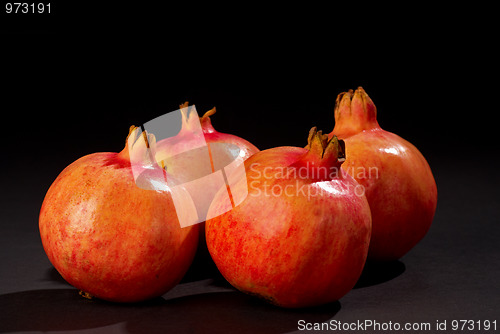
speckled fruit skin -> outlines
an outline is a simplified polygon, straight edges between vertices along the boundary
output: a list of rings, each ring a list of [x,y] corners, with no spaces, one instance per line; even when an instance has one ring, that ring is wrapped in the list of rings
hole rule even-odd
[[[194,256],[198,241],[198,226],[181,228],[169,193],[141,189],[136,186],[130,166],[127,146],[121,153],[96,153],[82,157],[64,169],[49,188],[42,205],[39,218],[39,226],[42,243],[48,258],[65,280],[75,287],[95,297],[114,302],[137,302],[162,295],[178,283],[186,272]]]
[[[355,178],[357,182],[364,186],[372,214],[372,235],[368,259],[378,261],[389,261],[399,259],[409,251],[425,236],[431,225],[437,205],[437,187],[430,168],[426,160],[414,145],[393,133],[381,129],[377,121],[376,107],[361,86],[354,93],[351,91],[338,95],[335,112],[335,127],[329,137],[335,135],[344,140],[346,147],[346,160],[342,167]]]
[[[319,305],[338,300],[354,286],[360,275],[367,255],[371,228],[370,210],[366,198],[354,194],[353,189],[357,184],[345,171],[338,178],[320,180],[300,177],[270,178],[275,167],[290,166],[306,166],[305,162],[330,165],[329,158],[321,159],[321,153],[297,147],[280,147],[258,152],[246,161],[247,179],[240,182],[233,187],[242,187],[246,181],[250,193],[241,204],[230,211],[206,222],[206,238],[209,251],[219,270],[232,286],[248,294],[255,295],[281,307],[294,308]],[[280,189],[289,195],[274,196],[271,189]],[[217,197],[212,205],[217,206]],[[322,189],[327,189],[319,195]]]

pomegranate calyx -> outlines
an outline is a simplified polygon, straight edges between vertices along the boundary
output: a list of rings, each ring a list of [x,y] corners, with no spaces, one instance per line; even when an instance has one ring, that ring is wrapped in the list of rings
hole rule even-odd
[[[342,177],[342,173],[338,173],[342,164],[345,160],[345,148],[344,141],[339,139],[335,136],[328,140],[328,135],[324,134],[315,127],[314,127],[309,131],[308,144],[305,148],[309,151],[305,152],[305,153],[289,167],[293,167],[302,169],[306,169],[311,172],[307,174],[312,182],[325,181],[333,179],[335,177]],[[334,173],[330,173],[333,171],[338,171]]]
[[[89,293],[82,290],[79,290],[79,295],[83,297],[84,298],[91,300],[95,297]]]
[[[200,119],[204,119],[208,118],[216,113],[216,109],[214,106],[213,108],[207,111]]]
[[[345,138],[365,130],[376,128],[380,128],[377,119],[377,113],[376,106],[361,86],[355,91],[351,90],[341,93],[337,96],[334,113],[335,121],[335,127],[333,133],[340,137]]]
[[[198,131],[200,125],[201,124],[202,129],[204,133],[211,133],[216,132],[211,123],[210,116],[214,115],[216,111],[215,107],[209,110],[201,117],[197,118],[191,116],[192,108],[190,108],[188,100],[179,106],[182,116],[182,121],[181,132],[189,132]],[[200,124],[197,124],[198,121]]]
[[[323,153],[323,158],[330,156],[335,157],[337,161],[341,164],[345,161],[346,158],[345,153],[345,143],[342,139],[338,139],[338,137],[334,136],[329,140],[329,141]]]
[[[118,154],[120,158],[129,161],[130,163],[155,166],[157,163],[155,159],[156,151],[156,138],[154,134],[148,132],[141,127],[131,126],[127,138],[125,148]]]
[[[316,127],[314,127],[309,131],[308,144],[305,148],[309,150],[309,152],[317,155],[321,157],[321,159],[330,159],[337,160],[337,162],[342,163],[345,161],[345,145],[344,141],[339,139],[335,136],[332,136],[332,138],[328,139],[328,135],[323,134],[321,130],[318,131]]]
[[[125,145],[123,149],[118,154],[119,157],[127,161],[130,161],[129,150],[129,139],[132,135],[134,139],[135,137],[135,131],[137,127],[135,125],[131,125],[129,128],[129,132],[127,136],[125,141]]]
[[[211,133],[215,132],[215,130],[212,125],[211,122],[210,116],[214,115],[216,113],[216,109],[214,106],[213,108],[209,110],[201,117],[200,118],[200,122],[204,133]]]
[[[181,132],[185,132],[186,131],[191,132],[198,128],[194,122],[198,122],[200,121],[196,118],[191,117],[192,107],[193,106],[189,106],[188,100],[182,104],[179,105],[180,113],[181,111],[182,119]]]

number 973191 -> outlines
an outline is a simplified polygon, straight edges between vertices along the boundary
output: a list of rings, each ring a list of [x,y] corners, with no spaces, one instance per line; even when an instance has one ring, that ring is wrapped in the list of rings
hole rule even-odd
[[[497,331],[497,321],[495,320],[492,321],[488,320],[482,320],[484,321],[478,320],[477,321],[471,320],[453,320],[451,323],[453,332],[457,330],[464,331],[487,331],[492,330]]]
[[[5,10],[7,14],[44,14],[42,13],[51,14],[51,3],[26,3],[17,2],[13,3],[5,3]]]

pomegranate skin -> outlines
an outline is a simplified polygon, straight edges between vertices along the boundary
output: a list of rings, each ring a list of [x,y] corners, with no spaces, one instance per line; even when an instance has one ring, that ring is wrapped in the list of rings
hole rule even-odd
[[[320,180],[303,177],[268,177],[285,166],[297,166],[296,161],[310,162],[319,165],[321,158],[314,160],[304,159],[310,151],[295,147],[278,147],[257,153],[246,161],[247,179],[239,182],[234,187],[248,186],[248,196],[241,204],[223,215],[207,220],[206,225],[206,239],[209,251],[220,272],[231,285],[243,292],[260,297],[275,305],[288,308],[315,306],[338,300],[354,286],[360,275],[366,259],[371,229],[371,220],[369,207],[365,196],[358,196],[352,191],[357,184],[350,176],[339,168],[341,177]],[[285,196],[275,196],[280,188]],[[217,197],[212,205],[217,207]]]
[[[39,226],[42,243],[48,258],[64,279],[79,290],[98,298],[114,302],[136,302],[160,296],[177,284],[181,279],[191,263],[195,253],[198,241],[198,226],[180,228],[170,193],[141,189],[135,183],[126,146],[122,153],[95,153],[82,157],[64,169],[49,188],[42,205],[39,218]]]
[[[346,147],[346,162],[341,166],[365,188],[372,215],[372,234],[368,259],[376,261],[389,261],[399,259],[412,249],[425,235],[431,226],[437,204],[437,187],[431,170],[426,160],[414,145],[393,133],[381,129],[376,118],[376,107],[363,89],[360,87],[354,92],[341,93],[337,99],[335,114],[335,127],[329,137],[335,135],[344,140]]]

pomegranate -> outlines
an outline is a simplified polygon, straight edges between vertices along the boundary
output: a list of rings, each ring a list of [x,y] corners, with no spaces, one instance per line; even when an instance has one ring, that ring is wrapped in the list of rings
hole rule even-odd
[[[335,110],[335,126],[329,137],[337,136],[345,141],[346,149],[346,162],[341,166],[364,187],[371,210],[373,222],[373,227],[368,258],[374,260],[390,261],[401,258],[423,238],[429,229],[436,209],[437,199],[437,187],[428,163],[415,146],[395,134],[381,129],[377,121],[377,111],[374,103],[360,86],[355,92],[349,91],[338,95]]]
[[[245,162],[246,178],[241,178],[233,187],[235,191],[248,187],[248,195],[242,203],[231,210],[206,222],[206,239],[209,251],[219,270],[231,285],[243,292],[260,297],[276,305],[291,308],[319,305],[339,299],[353,287],[361,274],[368,251],[371,228],[371,219],[369,205],[363,193],[356,193],[357,182],[340,168],[344,158],[343,142],[334,137],[327,142],[327,136],[313,128],[310,133],[307,148],[289,147],[278,147],[256,153]],[[209,210],[218,210],[221,203],[216,196]]]
[[[88,296],[93,296],[113,302],[137,302],[162,295],[179,282],[192,262],[198,244],[198,226],[181,228],[172,200],[172,194],[167,190],[148,190],[137,186],[132,169],[140,167],[131,165],[130,154],[142,154],[146,152],[143,147],[133,148],[135,138],[140,137],[139,129],[132,127],[125,148],[119,153],[95,153],[82,157],[65,168],[49,188],[42,205],[39,218],[39,226],[42,243],[48,258],[65,280]],[[137,181],[146,184],[159,177],[164,179],[170,176],[159,166],[154,169],[144,170]],[[154,137],[148,141],[154,143]],[[176,194],[182,198],[182,192]]]

